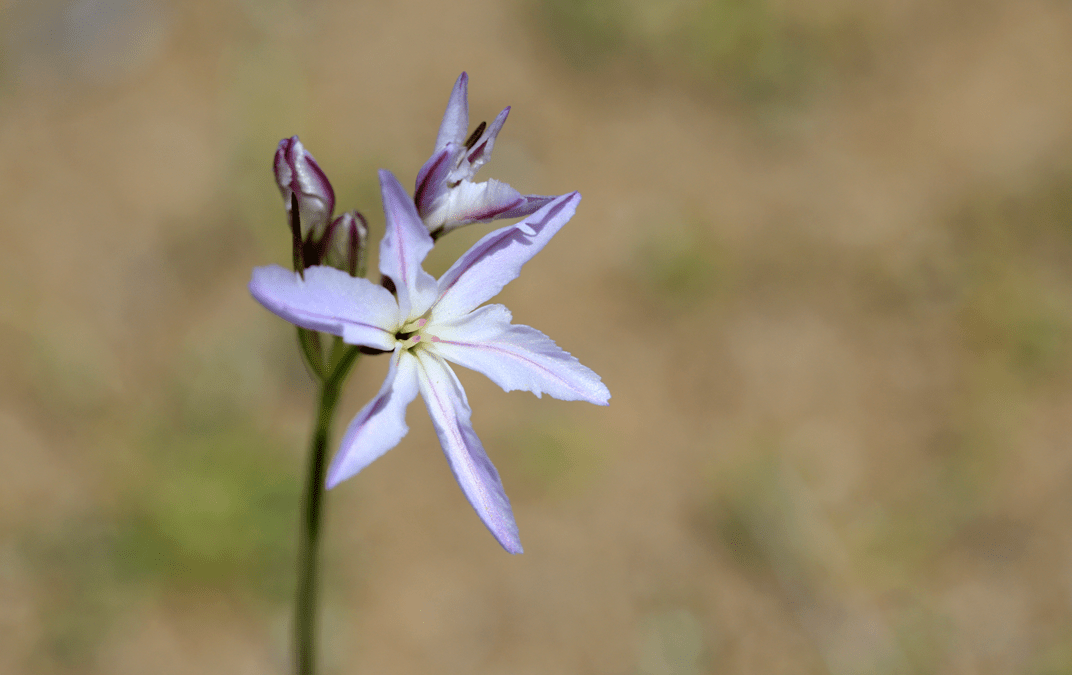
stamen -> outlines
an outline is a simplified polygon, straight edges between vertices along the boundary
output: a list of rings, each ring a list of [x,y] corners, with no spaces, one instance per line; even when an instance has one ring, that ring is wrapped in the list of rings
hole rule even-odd
[[[427,318],[422,317],[417,319],[412,320],[404,324],[395,335],[395,339],[398,340],[402,349],[410,349],[418,345],[421,341],[420,331],[429,323]]]
[[[470,150],[481,136],[486,128],[486,122],[482,121],[470,136],[465,143],[466,150]]]
[[[409,335],[419,332],[427,323],[427,318],[420,318],[408,321],[401,327],[396,335],[397,339],[407,339]]]

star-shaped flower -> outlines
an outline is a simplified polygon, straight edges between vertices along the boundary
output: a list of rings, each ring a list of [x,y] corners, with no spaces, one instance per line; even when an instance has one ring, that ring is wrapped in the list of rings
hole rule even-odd
[[[434,152],[418,173],[414,197],[418,213],[435,238],[464,224],[527,216],[555,198],[535,195],[522,195],[508,184],[492,179],[482,183],[471,182],[474,174],[490,158],[495,140],[510,111],[509,106],[501,111],[489,127],[482,122],[472,134],[468,134],[467,74],[463,72],[454,85],[438,134]]]
[[[328,488],[354,475],[398,443],[407,432],[405,409],[421,393],[455,478],[484,523],[509,553],[522,552],[517,527],[500,479],[470,423],[471,413],[464,390],[447,361],[482,372],[505,390],[525,390],[565,400],[582,400],[605,406],[611,395],[598,376],[534,328],[512,324],[509,309],[497,304],[480,306],[520,274],[520,270],[572,216],[581,197],[577,192],[557,197],[520,223],[494,231],[477,242],[438,281],[420,267],[434,243],[408,196],[391,172],[381,171],[380,180],[387,226],[380,250],[380,271],[395,291],[327,266],[306,268],[304,278],[279,266],[255,268],[250,285],[251,294],[270,311],[304,328],[336,334],[348,343],[392,352],[389,372],[380,391],[351,421],[327,475]]]

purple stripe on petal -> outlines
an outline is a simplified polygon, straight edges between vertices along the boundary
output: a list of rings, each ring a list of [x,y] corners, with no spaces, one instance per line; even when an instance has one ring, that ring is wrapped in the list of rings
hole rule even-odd
[[[418,380],[422,395],[449,464],[463,492],[485,525],[506,551],[515,554],[522,552],[517,526],[499,475],[486,453],[470,422],[471,412],[460,383],[454,373],[444,361],[425,349],[417,352],[420,370]]]
[[[551,238],[573,216],[581,197],[575,192],[555,199],[521,222],[492,232],[481,239],[454,264],[439,280],[439,296],[434,306],[437,319],[444,320],[464,315],[494,296],[508,283],[518,276],[523,265],[542,249]]]
[[[450,169],[450,159],[455,153],[455,146],[451,143],[433,155],[422,167],[417,176],[414,195],[414,200],[421,218],[425,217],[430,212],[434,202],[446,189],[445,181]]]
[[[501,219],[517,218],[527,216],[533,213],[557,198],[556,196],[524,195],[521,201],[515,207],[497,214],[496,218]]]
[[[413,202],[394,176],[389,171],[380,170],[381,191],[386,221],[386,231],[380,246],[380,272],[394,282],[400,313],[403,319],[423,313],[435,298],[435,280],[421,268],[421,263],[434,245],[429,233],[420,218]]]
[[[389,372],[378,394],[352,420],[340,443],[339,450],[333,459],[327,474],[326,487],[330,489],[342,481],[355,475],[384,453],[398,444],[408,431],[405,421],[406,409],[420,391],[417,382],[417,360],[407,352],[397,351],[392,355]]]
[[[491,203],[485,204],[483,209],[466,213],[464,222],[467,223],[488,221],[507,217],[502,214],[508,213],[522,206],[525,201],[521,196],[506,203]]]
[[[289,213],[292,207],[292,194],[298,197],[303,239],[318,238],[330,219],[336,201],[332,185],[312,155],[304,149],[296,135],[280,142],[275,155],[273,167],[277,184],[283,196],[286,209]]]
[[[335,202],[335,197],[333,187],[324,172],[311,154],[303,150],[300,156],[296,153],[293,161],[299,180],[297,184],[303,189],[309,190],[309,194],[315,195],[325,203],[324,209],[328,216],[332,215]]]
[[[610,393],[597,374],[583,365],[573,356],[556,345],[549,337],[531,327],[512,324],[510,311],[502,305],[483,306],[455,321],[434,326],[433,351],[449,361],[482,373],[505,390],[525,390],[540,396],[543,392],[561,400],[583,400],[599,405],[608,405]]]
[[[497,136],[501,130],[511,109],[508,105],[497,116],[489,126],[468,156],[467,160],[469,164],[468,171],[468,178],[472,177],[482,165],[490,159]]]
[[[471,165],[475,164],[483,158],[485,151],[488,147],[490,141],[485,140],[470,151],[466,159]]]
[[[583,400],[599,405],[609,405],[609,392],[605,396],[601,392],[593,396],[592,387],[582,387],[575,384],[571,378],[563,375],[562,369],[548,366],[516,349],[508,349],[498,345],[486,343],[470,343],[439,340],[439,344],[448,345],[465,349],[481,351],[502,362],[509,360],[515,361],[528,369],[539,372],[542,379],[555,381],[563,391],[569,391],[571,395],[561,394],[553,396],[561,400]],[[450,360],[465,366],[464,359],[450,358]],[[576,362],[576,359],[564,351],[566,357]],[[539,398],[543,391],[533,391]],[[504,388],[507,392],[515,389],[509,389]],[[449,356],[444,352],[444,358]],[[452,355],[458,352],[451,352]]]

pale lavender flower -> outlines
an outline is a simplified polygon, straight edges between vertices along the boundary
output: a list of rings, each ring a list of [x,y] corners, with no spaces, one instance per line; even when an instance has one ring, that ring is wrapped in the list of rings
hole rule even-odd
[[[467,74],[463,72],[454,85],[441,125],[432,156],[421,168],[417,177],[414,198],[418,212],[428,230],[436,237],[465,224],[526,216],[548,203],[553,197],[521,194],[506,183],[492,179],[482,183],[471,182],[474,174],[490,158],[495,140],[511,108],[505,108],[488,127],[482,122],[470,136],[468,129]]]
[[[411,201],[391,172],[381,171],[380,180],[387,226],[380,252],[380,271],[395,291],[329,267],[309,267],[303,277],[278,266],[255,268],[250,285],[251,294],[270,311],[304,328],[340,335],[346,343],[392,352],[388,375],[378,394],[351,421],[327,475],[328,488],[354,475],[398,443],[407,432],[405,409],[421,393],[452,471],[480,518],[507,551],[519,554],[522,550],[510,504],[497,473],[472,427],[466,394],[447,361],[482,372],[505,390],[525,390],[565,400],[582,400],[606,406],[611,394],[597,375],[534,328],[512,324],[510,310],[499,304],[480,306],[499,292],[572,216],[581,197],[577,192],[557,197],[520,223],[494,231],[477,242],[438,281],[420,267],[434,243]]]

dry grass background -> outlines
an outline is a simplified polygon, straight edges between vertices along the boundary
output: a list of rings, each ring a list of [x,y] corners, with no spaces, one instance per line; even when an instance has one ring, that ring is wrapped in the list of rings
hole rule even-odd
[[[485,532],[451,478],[421,406],[410,409],[411,433],[400,446],[330,495],[324,630],[325,673],[710,674],[1072,673],[1072,8],[1065,0],[811,0],[421,2],[80,0],[0,2],[0,205],[0,673],[286,673],[297,497],[314,393],[297,357],[291,328],[256,305],[244,289],[253,265],[288,261],[288,235],[269,164],[278,139],[298,133],[335,183],[340,209],[361,208],[382,233],[374,169],[389,168],[407,183],[430,152],[451,82],[467,69],[474,123],[514,106],[486,175],[535,193],[582,192],[579,214],[500,296],[519,322],[540,328],[604,377],[614,396],[608,409],[500,392],[485,379],[462,372],[480,432],[513,501],[527,553],[511,558]],[[342,423],[377,389],[386,364],[368,357],[359,364],[341,408]],[[491,225],[452,233],[432,255],[438,272]]]

